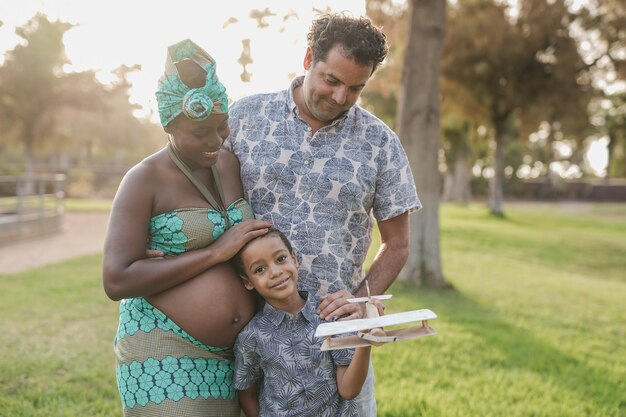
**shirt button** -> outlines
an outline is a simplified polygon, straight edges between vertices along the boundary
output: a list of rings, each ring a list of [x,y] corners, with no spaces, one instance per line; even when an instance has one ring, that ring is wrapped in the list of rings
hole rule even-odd
[[[296,236],[298,233],[297,231],[293,231],[292,235]]]

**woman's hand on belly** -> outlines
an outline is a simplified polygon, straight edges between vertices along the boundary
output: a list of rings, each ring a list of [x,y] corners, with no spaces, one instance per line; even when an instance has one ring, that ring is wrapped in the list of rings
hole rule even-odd
[[[244,287],[242,281],[230,264],[220,264],[175,287],[155,295],[146,297],[147,301],[164,313],[192,336],[209,346],[228,347],[233,345],[237,335],[254,314],[255,302],[252,293]]]

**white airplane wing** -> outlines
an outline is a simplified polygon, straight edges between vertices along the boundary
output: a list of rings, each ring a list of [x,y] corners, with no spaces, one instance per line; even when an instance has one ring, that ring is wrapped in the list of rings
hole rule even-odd
[[[315,337],[323,337],[369,329],[413,322],[435,319],[438,316],[430,310],[426,309],[417,310],[380,316],[381,317],[359,319],[343,321],[339,321],[328,323],[323,323],[318,326],[316,330]]]
[[[377,295],[369,297],[365,297],[353,298],[348,299],[345,301],[352,303],[360,303],[369,301],[371,297],[371,299],[384,300],[392,298],[392,294],[386,294],[382,295]]]
[[[320,348],[321,351],[353,348],[357,347],[372,346],[372,340],[366,339],[363,333],[359,333],[358,336],[337,337],[329,339],[325,339]],[[407,340],[436,334],[435,330],[429,326],[415,326],[413,327],[390,331],[385,333],[388,335],[384,339],[392,339],[388,341],[378,341],[381,343],[386,343]],[[373,339],[377,339],[375,336]]]

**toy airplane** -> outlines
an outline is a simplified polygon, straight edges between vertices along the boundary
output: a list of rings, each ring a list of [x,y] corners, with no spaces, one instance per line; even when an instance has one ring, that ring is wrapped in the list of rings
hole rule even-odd
[[[428,321],[437,317],[431,310],[424,309],[379,316],[377,306],[371,301],[375,299],[381,300],[391,298],[392,295],[370,296],[366,281],[366,286],[369,296],[349,299],[347,301],[353,303],[366,303],[366,318],[320,324],[316,330],[315,337],[326,337],[321,347],[321,351],[361,347],[370,345],[377,346],[392,342],[411,339],[435,334],[435,330],[428,325]],[[421,325],[396,330],[386,331],[382,327],[387,326],[416,322],[422,321]],[[338,335],[357,331],[357,336],[331,337]]]

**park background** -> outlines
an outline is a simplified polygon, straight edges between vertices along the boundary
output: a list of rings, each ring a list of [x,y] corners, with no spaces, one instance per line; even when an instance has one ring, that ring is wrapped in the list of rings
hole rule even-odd
[[[65,217],[72,213],[107,212],[119,181],[128,168],[166,142],[158,121],[153,93],[164,62],[166,46],[186,37],[195,40],[217,59],[220,76],[234,100],[251,93],[283,89],[301,69],[309,21],[321,12],[330,10],[368,16],[385,29],[391,45],[389,56],[365,89],[360,102],[399,132],[410,158],[424,209],[412,217],[412,236],[426,239],[412,242],[413,254],[399,281],[392,288],[388,311],[430,308],[440,316],[433,324],[439,335],[375,349],[374,356],[380,416],[626,416],[626,308],[623,301],[626,295],[626,103],[626,7],[623,1],[472,0],[462,1],[302,1],[231,2],[219,9],[198,1],[179,1],[175,9],[144,1],[21,1],[0,3],[0,225],[0,257],[19,240],[41,233],[64,233]],[[100,252],[88,256],[16,273],[0,272],[0,416],[119,416],[112,348],[118,304],[106,299],[101,287]]]

